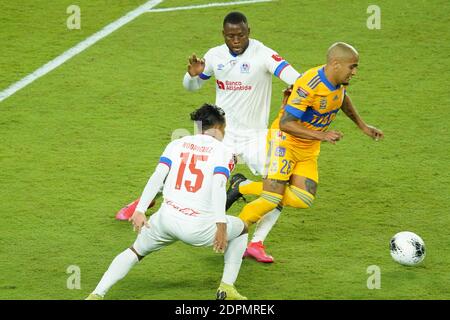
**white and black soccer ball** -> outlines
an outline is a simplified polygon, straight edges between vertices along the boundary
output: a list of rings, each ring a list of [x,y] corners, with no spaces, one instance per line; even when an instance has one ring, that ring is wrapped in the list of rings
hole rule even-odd
[[[409,266],[413,266],[419,264],[424,260],[426,253],[425,248],[425,244],[421,237],[416,234],[412,232],[407,231],[403,231],[398,233],[394,235],[390,241],[390,252],[391,256],[394,260],[400,264]]]

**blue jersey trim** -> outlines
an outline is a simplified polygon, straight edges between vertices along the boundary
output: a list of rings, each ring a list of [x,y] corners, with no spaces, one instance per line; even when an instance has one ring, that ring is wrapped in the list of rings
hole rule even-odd
[[[340,85],[335,86],[332,84],[330,82],[326,77],[324,71],[324,67],[320,68],[322,69],[319,69],[318,73],[322,82],[327,86],[329,90],[334,91],[338,89],[339,89]]]
[[[203,80],[207,80],[211,78],[211,76],[209,76],[203,73],[200,73],[199,75],[199,79],[200,78]]]
[[[166,165],[170,168],[171,168],[172,162],[169,158],[165,157],[160,157],[159,163],[161,163]]]
[[[230,173],[228,169],[224,167],[222,167],[218,166],[220,167],[215,167],[214,170],[214,174],[221,174],[225,175],[228,180]]]
[[[284,110],[295,117],[299,119],[302,119],[304,112],[290,105],[286,105],[284,108]]]
[[[284,69],[285,68],[290,65],[289,64],[289,63],[285,61],[284,61],[279,64],[274,72],[274,75],[277,77],[279,77],[281,73]]]

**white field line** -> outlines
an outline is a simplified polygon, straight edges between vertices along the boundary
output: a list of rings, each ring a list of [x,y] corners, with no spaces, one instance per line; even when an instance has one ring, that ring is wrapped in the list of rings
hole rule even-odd
[[[155,9],[149,9],[148,12],[164,12],[182,10],[188,10],[204,8],[216,7],[227,6],[245,4],[249,4],[267,2],[271,2],[275,0],[248,0],[246,1],[222,2],[223,3],[212,3],[201,5],[197,5],[178,7],[167,8]]]
[[[65,52],[17,82],[0,92],[0,102],[4,100],[23,88],[32,83],[32,82],[48,73],[75,56],[118,29],[128,23],[162,2],[164,0],[151,0],[131,11],[117,20],[109,24],[99,31]]]
[[[137,8],[115,21],[106,26],[101,30],[79,43],[56,58],[50,61],[22,79],[0,92],[0,102],[4,100],[41,77],[53,70],[70,59],[88,48],[97,42],[131,21],[138,17],[145,12],[163,12],[181,10],[190,10],[194,9],[215,7],[266,2],[271,2],[275,0],[253,0],[239,1],[220,3],[213,3],[202,5],[196,5],[181,7],[155,9],[151,9],[164,1],[162,0],[151,0]]]

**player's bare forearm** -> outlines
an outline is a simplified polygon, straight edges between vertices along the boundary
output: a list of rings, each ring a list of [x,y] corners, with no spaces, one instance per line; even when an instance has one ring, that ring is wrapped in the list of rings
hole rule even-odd
[[[346,115],[367,135],[371,137],[377,141],[384,138],[383,132],[379,129],[370,125],[366,124],[359,115],[355,107],[354,107],[350,98],[348,95],[346,95],[342,104],[341,108]]]
[[[343,103],[341,107],[342,110],[346,115],[349,118],[362,130],[364,130],[367,126],[358,113],[355,107],[354,107],[350,98],[348,95],[345,95]]]
[[[280,121],[280,130],[294,136],[299,138],[313,140],[326,141],[334,144],[338,141],[342,139],[343,135],[341,132],[333,130],[329,131],[317,131],[309,129],[305,127],[300,123],[296,117],[292,115],[285,111]]]
[[[280,130],[296,137],[304,139],[317,140],[322,140],[322,132],[308,129],[301,124],[296,117],[285,111],[280,121]]]

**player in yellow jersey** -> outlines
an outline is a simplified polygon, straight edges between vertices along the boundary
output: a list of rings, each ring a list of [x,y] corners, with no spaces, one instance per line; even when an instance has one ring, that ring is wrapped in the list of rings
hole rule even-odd
[[[340,109],[367,135],[378,141],[384,136],[382,131],[365,123],[359,115],[346,92],[346,87],[351,79],[356,73],[359,61],[359,54],[353,47],[345,43],[339,42],[334,44],[328,49],[326,65],[310,69],[298,78],[286,103],[273,123],[267,137],[268,145],[268,156],[266,165],[267,175],[262,184],[262,191],[259,198],[248,204],[244,207],[239,216],[249,225],[259,221],[264,215],[278,206],[289,206],[299,208],[309,208],[314,201],[319,180],[317,162],[320,151],[320,145],[323,140],[334,144],[344,136],[341,132],[327,129]],[[238,187],[241,194],[246,187]]]

